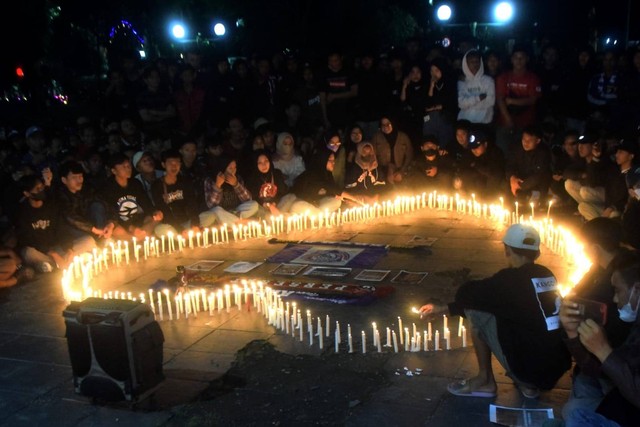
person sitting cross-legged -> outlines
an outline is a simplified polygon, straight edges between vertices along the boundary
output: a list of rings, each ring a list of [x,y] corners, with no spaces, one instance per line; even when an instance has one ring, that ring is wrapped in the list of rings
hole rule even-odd
[[[237,164],[235,159],[226,156],[221,158],[217,168],[214,170],[215,176],[206,178],[204,184],[205,203],[209,210],[200,213],[200,222],[201,226],[206,227],[211,226],[216,220],[219,224],[234,223],[253,217],[258,213],[259,205],[256,201],[252,199],[252,195],[246,187],[242,178],[237,172]]]
[[[540,235],[531,225],[515,224],[508,228],[502,240],[509,267],[498,272],[489,278],[467,282],[458,289],[454,301],[448,305],[449,314],[465,316],[470,322],[474,348],[479,367],[478,375],[470,379],[451,383],[447,388],[449,392],[457,396],[480,397],[496,397],[497,388],[490,356],[495,356],[526,398],[537,398],[540,389],[547,390],[553,388],[557,381],[571,367],[571,358],[563,342],[559,318],[561,299],[555,275],[547,268],[534,262],[539,256]],[[447,308],[427,303],[419,309],[423,315],[445,312]]]

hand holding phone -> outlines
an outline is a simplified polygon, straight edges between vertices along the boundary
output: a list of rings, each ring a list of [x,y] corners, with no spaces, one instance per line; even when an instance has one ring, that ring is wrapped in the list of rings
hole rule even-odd
[[[569,300],[577,304],[578,304],[579,317],[584,320],[591,319],[603,327],[606,323],[607,315],[607,305],[603,302],[577,297],[570,297]]]

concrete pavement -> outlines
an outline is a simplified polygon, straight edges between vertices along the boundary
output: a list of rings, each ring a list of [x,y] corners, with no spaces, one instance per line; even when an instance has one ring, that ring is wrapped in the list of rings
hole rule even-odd
[[[62,311],[66,306],[59,284],[59,273],[53,273],[2,292],[0,298],[0,426],[53,425],[57,426],[148,425],[180,425],[180,420],[189,419],[181,411],[232,366],[240,349],[253,340],[264,340],[274,345],[279,352],[317,356],[328,353],[276,330],[259,313],[234,310],[215,314],[202,313],[196,318],[160,322],[164,335],[164,372],[167,378],[153,396],[154,404],[140,403],[141,410],[132,410],[125,402],[94,406],[87,397],[74,393]],[[387,218],[363,226],[350,224],[333,230],[311,230],[286,236],[287,239],[331,240],[353,234],[352,242],[404,245],[413,235],[439,238],[432,246],[432,254],[390,251],[374,268],[392,270],[385,283],[401,270],[429,272],[428,276],[419,285],[393,284],[395,293],[366,306],[355,307],[318,301],[304,301],[299,304],[322,318],[326,315],[344,325],[351,324],[355,332],[368,331],[374,320],[383,332],[386,326],[397,327],[399,315],[407,326],[419,321],[409,310],[428,300],[449,301],[462,279],[486,276],[504,267],[504,256],[500,240],[503,229],[487,221],[446,212],[423,210],[411,216]],[[552,407],[557,417],[570,389],[570,379],[566,374],[553,391],[543,393],[538,400],[523,399],[498,364],[494,363],[500,390],[496,399],[455,398],[446,392],[446,384],[455,378],[464,378],[475,372],[476,364],[472,348],[460,348],[460,339],[453,333],[451,351],[387,354],[383,368],[390,374],[391,381],[352,409],[346,426],[375,425],[488,426],[488,404],[493,403],[507,406]],[[129,291],[137,296],[158,279],[174,277],[176,264],[187,265],[201,259],[224,260],[213,272],[220,272],[234,261],[263,261],[285,245],[271,245],[263,239],[192,250],[109,272],[97,278],[94,288]],[[564,260],[544,250],[540,261],[566,282],[568,272]],[[245,276],[267,279],[275,264],[265,263]],[[394,375],[405,368],[423,370],[419,376]],[[355,269],[345,280],[353,284],[359,269]],[[377,357],[373,354],[353,354],[352,357]],[[332,347],[333,339],[327,339],[325,346]],[[436,321],[433,328],[442,328]]]

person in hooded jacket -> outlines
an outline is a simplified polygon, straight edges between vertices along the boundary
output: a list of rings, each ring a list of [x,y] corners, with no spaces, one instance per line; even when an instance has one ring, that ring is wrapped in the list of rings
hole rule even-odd
[[[346,184],[345,189],[349,191],[358,201],[370,204],[377,201],[386,188],[384,171],[378,167],[378,163],[373,145],[369,142],[363,142],[357,145],[357,152],[354,163],[350,164],[345,179]]]
[[[281,171],[273,166],[270,153],[265,149],[254,151],[250,170],[246,185],[248,189],[260,206],[259,216],[265,217],[265,214],[278,215],[289,212],[293,203],[296,199],[296,196],[290,192],[290,188],[286,185],[284,177]]]
[[[305,165],[302,156],[295,152],[295,145],[293,136],[289,133],[285,132],[281,132],[277,137],[275,154],[273,157],[273,166],[282,171],[285,178],[285,182],[287,186],[292,187],[295,179],[305,170]]]
[[[495,104],[495,81],[489,76],[484,74],[484,66],[480,52],[476,50],[471,50],[464,54],[462,62],[462,70],[464,74],[464,79],[459,81],[457,85],[458,93],[458,120],[465,119],[473,123],[490,124],[493,120],[493,116]]]
[[[244,184],[242,177],[237,174],[237,163],[235,159],[231,157],[222,157],[215,171],[215,175],[206,178],[204,184],[205,202],[209,210],[200,213],[199,217],[201,226],[206,227],[211,226],[216,220],[219,224],[230,223],[236,223],[243,219],[251,218],[257,214],[259,207],[258,203],[253,199],[251,194]]]

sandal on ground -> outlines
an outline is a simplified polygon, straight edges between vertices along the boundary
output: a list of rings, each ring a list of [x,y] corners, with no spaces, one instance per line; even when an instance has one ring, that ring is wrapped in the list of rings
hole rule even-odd
[[[465,397],[496,398],[496,392],[476,390],[470,390],[469,385],[466,380],[461,380],[450,383],[447,387],[448,392],[456,396]]]

